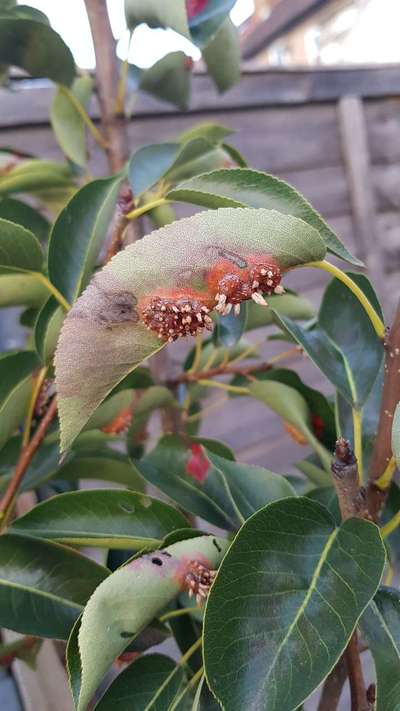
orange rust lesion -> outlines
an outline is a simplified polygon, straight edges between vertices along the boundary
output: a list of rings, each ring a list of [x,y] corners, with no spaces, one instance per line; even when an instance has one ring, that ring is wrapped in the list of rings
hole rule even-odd
[[[139,304],[140,316],[147,329],[156,333],[160,339],[171,342],[189,335],[194,336],[206,329],[212,330],[213,323],[209,313],[214,309],[222,315],[228,315],[232,309],[237,316],[240,312],[240,304],[250,298],[260,305],[268,305],[263,295],[281,294],[285,291],[281,285],[282,271],[276,260],[269,256],[250,255],[242,261],[247,265],[243,268],[224,257],[217,261],[205,276],[206,291],[195,291],[189,288],[183,288],[159,291],[142,299]]]

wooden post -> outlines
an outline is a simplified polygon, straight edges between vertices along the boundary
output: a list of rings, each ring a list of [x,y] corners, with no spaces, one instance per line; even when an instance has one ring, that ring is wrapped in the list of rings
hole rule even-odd
[[[362,98],[354,96],[345,96],[338,101],[338,116],[342,145],[343,157],[347,172],[349,189],[352,208],[352,216],[357,248],[361,259],[366,263],[369,273],[384,307],[387,295],[384,272],[383,253],[379,240],[376,223],[375,202],[375,197],[371,179],[371,170],[368,140]]]

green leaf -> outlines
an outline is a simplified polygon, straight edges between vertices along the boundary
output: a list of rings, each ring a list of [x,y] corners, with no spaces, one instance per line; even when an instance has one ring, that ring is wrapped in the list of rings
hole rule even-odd
[[[240,463],[226,459],[206,450],[207,457],[222,475],[224,484],[234,504],[236,510],[244,521],[267,503],[295,495],[294,489],[285,478],[262,467]]]
[[[29,512],[15,521],[10,529],[13,533],[53,540],[70,545],[99,547],[134,550],[138,550],[147,545],[153,546],[160,544],[164,536],[171,531],[185,526],[187,522],[184,516],[167,504],[142,494],[129,491],[108,490],[103,489],[63,493],[37,505]]]
[[[132,406],[132,392],[129,390],[122,390],[107,398],[95,411],[85,426],[84,431],[87,430],[100,429],[109,424],[124,410]]]
[[[122,178],[119,174],[110,178],[95,180],[81,188],[62,211],[54,224],[50,238],[48,257],[48,265],[49,275],[52,282],[68,301],[73,302],[85,287],[93,270],[100,248],[103,242],[114,211],[117,197]]]
[[[249,390],[252,395],[269,407],[281,417],[302,433],[319,457],[323,466],[327,470],[326,478],[330,482],[330,473],[331,455],[316,437],[312,429],[310,411],[307,402],[301,393],[297,390],[281,382],[268,380],[252,382],[249,386]]]
[[[361,629],[367,640],[369,648],[374,660],[377,682],[375,711],[400,711],[400,598],[398,590],[391,588],[381,588],[362,616],[361,621]]]
[[[300,218],[313,227],[319,232],[326,245],[328,251],[349,262],[356,265],[363,265],[360,261],[351,255],[328,225],[319,214],[301,194],[287,183],[267,173],[248,169],[239,168],[226,170],[218,170],[187,180],[179,185],[169,193],[168,198],[196,204],[209,208],[228,207],[249,207],[274,209],[284,214],[288,214]]]
[[[325,247],[318,233],[302,221],[273,211],[245,209],[224,209],[216,211],[204,212],[176,222],[158,230],[119,253],[94,279],[65,319],[56,354],[56,375],[63,450],[68,448],[96,408],[113,388],[140,363],[165,345],[140,322],[140,305],[146,297],[163,290],[192,289],[215,302],[215,294],[211,295],[206,275],[220,262],[222,255],[236,264],[247,266],[247,255],[265,255],[276,260],[283,269],[324,258]],[[78,291],[74,283],[81,283],[83,269],[69,269],[71,250],[66,248],[76,238],[81,246],[85,244],[78,222],[76,231],[62,213],[56,224],[50,241],[49,270],[53,282],[68,298]],[[86,200],[81,210],[92,214],[93,202],[88,210]],[[92,187],[94,183],[81,190],[76,199]],[[57,241],[65,247],[56,249]]]
[[[17,66],[24,69],[34,77],[47,77],[58,83],[70,85],[75,77],[75,65],[71,52],[60,36],[50,26],[40,22],[28,19],[0,19],[0,63]]]
[[[53,161],[31,159],[19,163],[13,168],[0,178],[0,195],[6,195],[12,193],[21,193],[30,192],[36,194],[39,198],[43,191],[65,190],[71,188],[72,182],[71,172],[68,166],[59,164]]]
[[[34,330],[34,339],[36,351],[43,364],[47,365],[51,363],[55,350],[60,330],[65,316],[65,312],[54,297],[50,297],[46,302],[40,311],[36,320]]]
[[[0,219],[0,274],[6,274],[12,272],[40,272],[42,268],[43,257],[40,245],[37,239],[32,233],[21,226],[4,219]]]
[[[179,135],[179,139],[181,143],[185,143],[196,138],[202,138],[214,144],[219,144],[228,136],[233,134],[234,130],[225,126],[211,122],[200,122]]]
[[[285,384],[294,389],[302,396],[308,405],[311,421],[312,429],[320,441],[332,452],[337,437],[336,432],[336,427],[333,408],[322,393],[308,386],[303,382],[295,371],[284,368],[270,368],[272,369],[261,372],[255,374],[256,379],[262,381],[276,381]],[[248,384],[248,381],[242,377],[237,377],[233,379],[232,384],[239,385]],[[318,418],[319,422],[314,420]]]
[[[208,469],[206,478],[200,482],[188,470],[188,464],[192,457],[192,452],[188,443],[177,435],[165,435],[159,441],[155,448],[135,463],[139,471],[145,479],[184,509],[198,516],[223,529],[232,530],[236,529],[240,522],[231,500],[224,489],[222,475],[213,467],[209,467],[206,460],[203,466]]]
[[[139,82],[139,88],[143,91],[159,99],[173,104],[184,111],[188,106],[190,94],[191,67],[188,63],[188,59],[184,52],[178,51],[176,52],[171,52],[163,57],[148,69],[142,71]]]
[[[346,361],[346,372],[353,395],[354,401],[359,407],[365,402],[373,386],[382,363],[384,352],[383,344],[377,335],[365,310],[356,297],[339,279],[333,279],[326,288],[320,308],[318,320],[319,325],[340,350]],[[348,273],[352,280],[361,288],[375,308],[382,315],[375,293],[367,277],[361,274]]]
[[[79,166],[85,166],[87,161],[86,136],[85,124],[80,114],[72,103],[69,97],[64,93],[62,88],[59,88],[53,100],[50,112],[51,125],[58,142],[66,157]],[[75,79],[71,88],[71,92],[86,111],[89,102],[93,87],[92,77],[84,76]]]
[[[32,391],[32,376],[34,371],[40,364],[35,353],[28,351],[22,351],[17,353],[1,354],[0,359],[0,450],[18,427],[23,423]]]
[[[183,670],[179,669],[169,681],[169,677],[176,667],[176,663],[168,657],[160,654],[151,654],[138,659],[120,674],[107,690],[96,707],[96,711],[114,711],[117,707],[118,711],[146,711],[150,704],[152,711],[164,711],[169,708],[181,686],[183,679]],[[161,694],[155,700],[155,696],[162,684],[166,684]]]
[[[207,45],[203,50],[202,55],[208,70],[219,92],[226,91],[239,82],[241,73],[240,68],[240,49],[237,29],[229,17],[227,17],[212,40]]]
[[[262,308],[253,302],[247,304],[248,313],[246,329],[247,331],[270,325],[274,323],[274,311],[293,320],[309,320],[315,317],[315,312],[309,300],[296,294],[286,293],[285,294],[268,296],[268,302],[271,308],[269,309]]]
[[[257,698],[257,708],[264,711],[293,711],[303,702],[329,673],[347,645],[358,619],[375,593],[380,581],[385,561],[385,551],[377,526],[364,520],[349,519],[336,529],[334,520],[325,508],[305,498],[292,497],[269,505],[252,516],[241,529],[224,559],[207,601],[204,624],[204,657],[206,676],[209,686],[224,708],[234,711],[252,706]]]
[[[234,347],[240,340],[247,326],[247,311],[249,304],[246,303],[241,306],[239,317],[233,312],[225,316],[215,315],[214,320],[215,326],[213,334],[213,339],[216,345],[221,345],[228,349]]]
[[[114,660],[134,638],[141,631],[171,602],[176,598],[184,586],[184,578],[189,560],[201,559],[210,569],[215,569],[219,564],[227,547],[227,542],[212,536],[202,536],[173,544],[163,551],[155,551],[135,559],[109,576],[109,584],[106,580],[98,587],[90,599],[84,611],[78,637],[81,666],[81,684],[72,681],[74,688],[81,687],[76,711],[85,711],[89,702],[106,671]],[[76,677],[76,655],[74,655],[74,677]]]
[[[29,19],[44,23],[45,24],[50,25],[47,15],[36,8],[26,5],[19,5],[13,8],[11,13],[13,17],[18,18]]]
[[[48,236],[50,227],[46,218],[39,212],[24,202],[11,198],[5,198],[0,201],[0,218],[5,219],[22,226],[34,233],[41,241],[46,240]]]
[[[142,23],[146,23],[151,27],[155,27],[170,28],[183,35],[189,38],[189,32],[186,13],[185,0],[165,0],[161,3],[157,0],[125,0],[125,16],[128,27],[131,31],[138,25]]]
[[[263,468],[237,463],[219,456],[219,451],[215,454],[211,449],[203,451],[199,445],[212,446],[211,442],[197,437],[191,446],[182,438],[175,435],[167,435],[162,437],[155,448],[136,464],[139,470],[147,480],[183,508],[221,528],[230,530],[235,528],[249,515],[269,501],[294,494],[292,487],[281,477]]]
[[[35,489],[50,480],[77,482],[82,479],[99,480],[121,484],[136,491],[143,491],[143,480],[126,455],[107,447],[102,443],[91,443],[83,442],[79,449],[72,451],[62,465],[59,464],[59,446],[57,441],[43,444],[35,456],[26,473],[20,491]],[[2,473],[6,472],[0,481],[0,488],[4,488],[10,477],[10,469],[14,466],[16,459],[15,455],[11,467],[2,466]],[[93,435],[93,432],[87,432],[86,436]],[[20,444],[17,449],[17,454],[20,448]],[[78,439],[76,445],[80,444]]]
[[[19,306],[23,306],[35,308],[41,307],[48,298],[48,291],[44,285],[40,283],[35,276],[27,274],[20,274],[14,273],[0,275],[0,307]]]
[[[310,329],[304,328],[290,319],[274,311],[275,320],[277,324],[295,340],[304,350],[317,367],[323,372],[331,383],[333,383],[347,401],[351,404],[354,402],[354,391],[352,389],[347,376],[346,362],[342,353],[323,330],[317,327]]]
[[[170,389],[164,386],[159,386],[155,385],[150,387],[144,392],[134,409],[132,423],[128,435],[128,439],[132,437],[144,428],[150,416],[155,409],[176,407],[179,406]]]
[[[129,162],[128,172],[129,180],[135,195],[138,196],[150,188],[159,181],[162,176],[167,172],[175,160],[182,147],[180,143],[175,142],[173,143],[164,143],[147,145],[137,150],[132,156]]]
[[[202,9],[198,12],[195,1],[193,4],[190,0],[187,4],[190,34],[193,42],[201,48],[205,48],[217,33],[219,29],[224,22],[234,5],[236,0],[209,0],[206,4],[202,3]],[[192,12],[190,6],[192,3],[194,6]]]
[[[134,153],[130,160],[128,172],[130,181],[135,195],[141,194],[163,178],[170,183],[176,182],[183,177],[187,177],[200,172],[210,163],[210,167],[217,162],[221,164],[226,160],[226,154],[206,137],[198,136],[185,142],[179,141],[145,146]]]
[[[19,535],[5,534],[0,537],[0,625],[21,633],[61,639],[66,639],[71,628],[94,589],[107,577],[108,570],[70,549],[60,545]]]

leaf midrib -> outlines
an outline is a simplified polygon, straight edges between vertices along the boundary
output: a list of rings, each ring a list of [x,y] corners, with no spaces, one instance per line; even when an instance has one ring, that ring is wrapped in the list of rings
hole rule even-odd
[[[52,600],[64,605],[75,608],[81,611],[84,606],[66,598],[62,598],[52,593],[46,591],[30,588],[26,586],[19,583],[11,582],[0,578],[0,586],[3,585],[6,589],[10,588],[14,588],[22,591],[31,595],[37,595],[46,599]]]
[[[312,577],[309,588],[293,620],[279,646],[265,678],[264,687],[265,688],[271,674],[280,656],[282,650],[288,641],[301,616],[303,615],[312,596],[316,589],[316,585],[320,575],[322,568],[328,557],[328,555],[338,535],[340,529],[336,527],[330,535],[324,548],[321,555]]]

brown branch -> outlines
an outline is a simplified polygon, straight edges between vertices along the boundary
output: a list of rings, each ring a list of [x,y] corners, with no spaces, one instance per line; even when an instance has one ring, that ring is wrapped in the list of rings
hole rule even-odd
[[[343,657],[341,657],[332,671],[326,679],[322,689],[317,711],[336,711],[342,692],[344,684],[347,678],[347,668]]]
[[[367,507],[366,494],[364,487],[359,487],[358,463],[348,441],[343,438],[339,438],[336,443],[334,459],[331,466],[332,476],[339,502],[342,519],[345,520],[351,517],[369,518]],[[355,630],[343,655],[347,668],[351,693],[351,711],[369,711],[369,705],[367,699],[367,692],[363,676],[358,645],[357,631]]]
[[[35,433],[27,445],[22,450],[18,459],[15,470],[9,482],[6,490],[0,502],[0,529],[3,528],[7,519],[7,515],[16,495],[28,467],[34,455],[39,447],[45,436],[49,427],[57,412],[57,405],[56,398],[53,398]]]
[[[384,381],[378,429],[371,462],[368,492],[368,507],[372,517],[376,521],[383,507],[388,491],[382,491],[375,483],[384,472],[392,456],[392,448],[391,444],[393,417],[396,406],[400,398],[400,304],[399,302],[392,327],[385,341],[385,358]]]
[[[347,648],[344,656],[347,668],[350,686],[351,700],[351,711],[370,711],[370,705],[367,698],[367,690],[365,685],[358,646],[357,632],[355,631],[352,636]]]
[[[364,488],[359,486],[358,463],[349,442],[343,438],[339,438],[336,443],[335,456],[331,466],[332,478],[336,491],[343,521],[351,517],[369,518],[366,503],[366,493]]]
[[[110,170],[114,173],[119,172],[123,167],[128,157],[129,153],[127,130],[127,122],[125,116],[116,113],[119,75],[118,62],[116,54],[116,45],[112,32],[108,14],[106,0],[85,0],[85,4],[92,35],[96,60],[96,78],[102,125],[107,141],[107,154]],[[129,227],[133,241],[140,238],[143,234],[140,220],[134,220]],[[114,247],[118,245],[116,240]],[[117,252],[115,250],[111,256]]]
[[[184,372],[180,374],[175,378],[167,381],[168,387],[174,387],[180,384],[194,382],[205,379],[209,379],[221,375],[234,375],[246,377],[262,372],[265,372],[275,367],[277,360],[254,364],[248,366],[223,364],[209,369],[205,371],[193,372]],[[289,351],[285,352],[285,359],[289,359],[292,357],[298,357],[300,353],[297,347]]]

